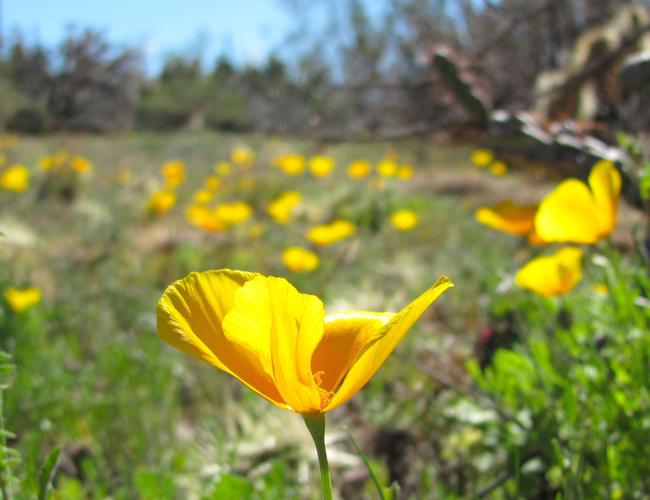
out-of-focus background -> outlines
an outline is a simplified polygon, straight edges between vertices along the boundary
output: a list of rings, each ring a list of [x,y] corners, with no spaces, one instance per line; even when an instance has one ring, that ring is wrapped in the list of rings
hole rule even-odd
[[[168,284],[192,271],[233,268],[286,277],[300,290],[320,296],[328,309],[398,310],[445,274],[456,284],[429,310],[369,384],[352,401],[328,415],[327,440],[335,492],[340,498],[376,498],[371,475],[351,442],[347,429],[366,453],[373,472],[394,498],[646,498],[650,493],[650,428],[648,236],[650,93],[650,8],[647,2],[609,0],[285,0],[114,2],[0,0],[0,347],[4,352],[0,360],[0,498],[231,499],[320,498],[318,470],[311,442],[299,416],[274,408],[227,375],[167,347],[156,335],[155,304]],[[567,176],[587,181],[592,166],[603,160],[614,165],[624,179],[615,232],[595,245],[582,245],[581,269],[560,266],[538,276],[530,291],[514,280],[519,268],[535,257],[553,255],[561,246],[535,240],[532,221],[538,202]],[[477,210],[507,200],[516,203],[485,219]],[[575,202],[585,221],[587,208]]]

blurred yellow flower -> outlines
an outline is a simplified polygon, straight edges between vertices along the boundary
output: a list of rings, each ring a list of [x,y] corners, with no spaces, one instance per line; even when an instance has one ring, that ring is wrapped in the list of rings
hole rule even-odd
[[[157,306],[157,331],[162,340],[189,355],[228,373],[276,406],[305,415],[323,414],[347,402],[370,380],[418,319],[437,298],[453,284],[444,276],[430,288],[398,313],[346,310],[327,315],[322,301],[316,296],[300,293],[286,279],[232,270],[219,270],[191,274],[171,284],[164,292]]]
[[[378,163],[377,168],[377,172],[380,177],[388,178],[396,176],[398,171],[398,166],[394,161],[385,159]]]
[[[612,162],[602,161],[595,164],[591,171],[588,181],[591,189],[584,183],[576,179],[569,179],[562,182],[541,201],[535,220],[535,228],[540,237],[547,242],[567,242],[592,244],[612,233],[617,223],[617,207],[621,186],[621,176]]]
[[[274,165],[281,169],[285,174],[290,175],[299,175],[303,173],[305,169],[305,159],[302,155],[294,154],[287,154],[279,157],[274,160]]]
[[[347,172],[349,177],[358,180],[365,178],[370,174],[371,170],[371,164],[367,161],[361,160],[351,162],[348,166]]]
[[[42,292],[37,288],[31,287],[20,289],[12,287],[4,289],[4,297],[10,307],[14,312],[19,313],[23,312],[37,305],[42,300]]]
[[[315,245],[320,246],[327,246],[342,240],[351,236],[356,232],[356,226],[351,222],[344,220],[336,220],[328,224],[323,224],[312,227],[307,233],[306,236],[309,241]]]
[[[226,226],[217,216],[215,212],[204,205],[191,205],[187,208],[186,215],[189,224],[207,231],[222,231]]]
[[[75,155],[70,161],[70,166],[76,173],[82,174],[86,173],[92,170],[92,163],[86,158],[80,155]]]
[[[25,165],[11,165],[0,173],[0,188],[10,191],[17,192],[22,192],[28,189],[29,185],[29,171]]]
[[[417,225],[418,221],[418,216],[414,211],[406,209],[401,209],[391,214],[390,218],[391,224],[397,229],[401,231],[408,231],[412,229]]]
[[[595,283],[592,288],[595,293],[600,296],[605,297],[609,295],[609,289],[607,285],[603,283]]]
[[[166,187],[170,189],[174,189],[185,181],[185,166],[182,161],[174,160],[176,161],[171,161],[164,164],[161,169],[161,173],[165,179]]]
[[[479,222],[493,229],[518,236],[523,236],[530,235],[534,230],[534,221],[537,210],[537,205],[520,205],[516,204],[510,200],[505,200],[492,206],[480,207],[475,213],[475,219]]]
[[[502,176],[506,174],[508,170],[508,168],[506,164],[502,161],[495,161],[489,165],[489,171],[492,175],[497,176]]]
[[[219,177],[211,175],[211,176],[206,177],[204,181],[204,185],[205,189],[212,191],[215,191],[219,189],[221,185],[221,180]]]
[[[566,294],[582,279],[582,249],[575,247],[566,247],[551,255],[538,257],[528,262],[516,273],[515,282],[519,287],[530,290],[539,295],[547,297]]]
[[[120,168],[117,172],[115,177],[118,183],[122,184],[126,184],[130,181],[132,177],[132,173],[130,169],[128,168]]]
[[[276,222],[280,224],[285,224],[289,222],[293,213],[295,208],[299,205],[302,200],[302,195],[296,191],[288,191],[283,193],[276,199],[271,202],[268,207],[268,213],[274,220]]]
[[[195,192],[193,196],[193,201],[197,204],[207,204],[211,202],[215,194],[209,190],[205,189],[200,189]]]
[[[232,169],[231,165],[227,162],[223,161],[220,161],[215,165],[214,170],[215,173],[220,176],[223,177],[229,176],[231,173]]]
[[[234,225],[246,221],[252,216],[253,212],[251,206],[246,203],[239,201],[235,202],[227,203],[222,203],[216,206],[214,212],[217,218],[227,225]]]
[[[401,165],[398,169],[397,175],[400,180],[410,180],[413,176],[413,168],[409,165]]]
[[[52,170],[55,164],[55,160],[53,156],[49,155],[48,155],[41,157],[38,161],[38,166],[40,170],[47,171]]]
[[[283,262],[287,269],[293,272],[308,272],[317,268],[320,262],[318,256],[312,251],[301,247],[293,246],[295,247],[290,247],[285,250],[282,255]]]
[[[481,167],[485,167],[489,165],[492,161],[494,157],[491,151],[484,149],[478,149],[472,152],[471,158],[471,162],[476,166]]]
[[[247,168],[251,166],[255,158],[255,152],[251,149],[245,146],[236,146],[231,152],[231,161],[236,165],[242,167]]]
[[[309,161],[309,167],[312,174],[317,177],[324,177],[329,175],[332,171],[334,167],[334,162],[332,158],[325,156],[313,156]]]
[[[153,193],[149,199],[148,206],[148,210],[159,215],[165,214],[171,210],[174,206],[176,202],[176,194],[172,191],[165,190],[161,190]]]

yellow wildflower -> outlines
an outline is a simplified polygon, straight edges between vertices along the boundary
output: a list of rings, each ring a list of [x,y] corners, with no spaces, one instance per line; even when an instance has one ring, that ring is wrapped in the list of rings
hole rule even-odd
[[[285,224],[289,222],[295,209],[300,203],[302,201],[302,197],[300,193],[296,191],[288,191],[283,193],[276,199],[269,204],[268,211],[269,215],[274,219],[274,221],[280,224]]]
[[[485,167],[489,165],[492,161],[494,157],[491,151],[484,149],[478,149],[472,152],[471,158],[471,162],[476,166],[481,167]]]
[[[219,177],[215,176],[208,176],[204,181],[204,185],[205,189],[212,191],[215,191],[219,189],[221,185],[221,180]]]
[[[86,158],[80,155],[75,155],[70,161],[70,166],[76,173],[82,174],[86,173],[92,170],[92,163]]]
[[[185,164],[181,161],[176,160],[165,163],[162,167],[161,171],[166,183],[166,187],[170,189],[174,189],[185,181]]]
[[[518,286],[532,291],[539,295],[546,297],[567,294],[582,278],[582,249],[575,247],[567,247],[561,249],[553,255],[539,257],[530,261],[519,270],[515,277],[515,282]]]
[[[356,226],[351,222],[344,220],[336,220],[328,224],[323,224],[312,227],[307,233],[306,236],[309,241],[315,245],[320,246],[327,246],[342,240],[351,236],[356,232]]]
[[[195,192],[193,196],[193,201],[197,204],[208,204],[213,199],[214,195],[210,190],[204,189],[200,189]]]
[[[226,226],[217,216],[215,212],[204,205],[191,205],[187,208],[186,215],[187,219],[190,224],[196,227],[198,227],[207,231],[222,231]]]
[[[452,283],[444,276],[430,288],[398,313],[347,310],[326,315],[323,303],[317,296],[300,293],[286,279],[233,270],[219,270],[192,274],[171,284],[164,292],[157,306],[157,330],[161,339],[187,354],[226,372],[275,405],[305,415],[322,414],[342,405],[355,395],[373,376],[422,314]]]
[[[309,167],[312,174],[316,177],[324,177],[330,174],[334,167],[334,162],[332,158],[325,156],[313,156],[309,161]]]
[[[370,163],[366,161],[361,160],[355,161],[349,164],[348,169],[348,175],[352,178],[358,180],[365,178],[370,174],[372,168]]]
[[[245,221],[251,217],[253,212],[252,208],[246,203],[238,201],[239,202],[225,203],[217,205],[214,212],[217,218],[227,225],[237,224]]]
[[[227,162],[223,161],[220,161],[215,165],[214,170],[215,173],[220,176],[223,177],[229,176],[231,173],[232,169],[231,165]]]
[[[251,166],[255,158],[255,152],[251,149],[245,146],[238,146],[233,149],[231,153],[231,161],[236,165],[242,167],[247,168]]]
[[[41,301],[42,295],[41,291],[37,288],[31,287],[21,289],[12,287],[4,289],[4,297],[10,307],[14,312],[19,313],[23,312],[35,306]]]
[[[592,168],[588,181],[591,189],[584,183],[576,179],[569,179],[562,182],[541,201],[535,220],[535,228],[540,237],[547,242],[567,242],[592,244],[609,235],[615,229],[617,218],[617,207],[621,186],[621,177],[615,166],[610,161],[600,161]]]
[[[54,157],[50,155],[48,155],[41,157],[38,161],[38,168],[44,171],[49,171],[53,169],[55,165],[55,161]]]
[[[299,175],[303,173],[305,169],[305,159],[303,156],[296,154],[287,154],[279,157],[274,160],[274,165],[280,168],[285,174],[290,175]]]
[[[282,255],[283,262],[287,269],[293,272],[308,272],[316,269],[319,265],[320,261],[317,255],[313,251],[295,246],[294,247],[290,247],[285,250]]]
[[[475,213],[475,219],[479,222],[493,229],[518,236],[523,236],[531,234],[534,230],[534,221],[537,210],[537,205],[519,205],[514,203],[510,200],[505,200],[492,206],[480,207]]]
[[[148,210],[157,214],[160,215],[164,214],[170,211],[174,206],[176,202],[176,194],[172,191],[165,190],[161,190],[153,193],[149,199],[148,206]]]
[[[402,165],[398,168],[397,175],[400,180],[410,180],[413,176],[413,168],[409,165]]]
[[[497,176],[502,176],[506,174],[508,170],[508,168],[506,164],[502,161],[495,161],[489,165],[489,171],[492,175]]]
[[[377,172],[380,177],[388,178],[396,176],[398,171],[398,166],[394,161],[385,159],[378,163],[377,168]]]
[[[418,216],[414,211],[406,209],[400,209],[393,213],[390,218],[391,224],[397,229],[401,231],[408,231],[412,229],[417,225],[418,221]]]
[[[25,165],[12,165],[0,173],[0,188],[10,191],[17,192],[22,192],[28,189],[29,185],[29,171]]]

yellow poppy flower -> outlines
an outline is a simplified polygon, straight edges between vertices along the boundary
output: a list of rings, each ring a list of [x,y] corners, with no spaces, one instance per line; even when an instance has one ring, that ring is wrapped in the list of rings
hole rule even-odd
[[[385,159],[378,163],[377,168],[377,172],[380,177],[388,178],[396,176],[398,171],[398,166],[394,161]]]
[[[221,180],[219,177],[211,175],[211,176],[206,177],[204,181],[204,188],[210,191],[215,191],[219,189],[221,185]]]
[[[224,177],[228,176],[231,174],[232,168],[231,166],[228,162],[222,161],[216,164],[214,168],[214,172],[219,176]]]
[[[306,234],[307,239],[312,243],[319,246],[327,246],[342,240],[351,236],[356,232],[356,226],[351,222],[343,220],[336,220],[330,223],[314,226]]]
[[[28,189],[29,185],[29,171],[25,165],[12,165],[0,173],[0,188],[10,191],[17,192],[22,192]]]
[[[575,247],[567,247],[561,249],[553,255],[539,257],[530,261],[516,273],[515,282],[518,286],[532,291],[539,295],[546,297],[567,294],[582,278],[582,249]]]
[[[350,163],[348,167],[347,174],[352,178],[358,180],[365,178],[370,174],[372,168],[369,162],[361,160]]]
[[[408,231],[412,229],[417,225],[418,221],[418,216],[414,211],[406,209],[400,209],[392,214],[390,218],[391,224],[397,229],[401,231]]]
[[[351,399],[372,377],[421,315],[452,284],[445,276],[398,313],[355,311],[343,311],[326,316],[323,304],[317,296],[300,293],[286,279],[232,270],[219,270],[192,274],[171,284],[165,291],[157,306],[157,331],[161,339],[187,354],[226,372],[275,405],[305,415],[317,415],[332,410]]]
[[[286,191],[268,205],[268,214],[279,224],[285,224],[289,222],[296,207],[300,204],[302,197],[300,193],[296,191]]]
[[[519,205],[514,203],[510,200],[505,200],[492,206],[480,207],[475,213],[475,219],[479,222],[493,229],[518,236],[525,236],[531,234],[534,229],[534,221],[537,210],[537,205]]]
[[[397,177],[401,180],[410,180],[413,176],[413,168],[409,165],[403,165],[398,168],[397,175]]]
[[[287,154],[279,157],[274,160],[274,165],[281,169],[285,174],[294,176],[295,175],[299,175],[303,173],[305,169],[305,159],[303,156],[296,154]]]
[[[45,171],[49,171],[53,169],[55,162],[54,157],[49,155],[48,155],[41,157],[38,161],[38,165],[39,169]]]
[[[161,169],[161,172],[166,182],[166,187],[173,189],[183,183],[185,179],[185,166],[183,162],[178,160],[176,161],[171,161],[164,164]]]
[[[42,296],[41,291],[37,288],[31,287],[20,289],[11,287],[4,289],[4,297],[10,307],[14,312],[19,313],[23,312],[37,305],[41,300]]]
[[[508,170],[507,166],[504,162],[500,161],[495,161],[489,165],[489,171],[492,175],[497,176],[502,176],[506,174]]]
[[[485,167],[489,165],[492,161],[494,157],[491,151],[484,149],[478,149],[472,152],[471,158],[471,162],[476,166],[481,167]]]
[[[86,173],[92,170],[92,163],[86,158],[80,155],[75,155],[70,161],[70,166],[76,173],[82,174]]]
[[[239,146],[234,148],[231,152],[231,161],[236,165],[245,168],[247,168],[251,166],[255,158],[255,152],[251,149],[245,146]]]
[[[208,204],[213,199],[214,195],[210,190],[205,189],[201,189],[196,191],[193,195],[193,201],[198,204]]]
[[[316,269],[319,265],[320,261],[317,255],[313,251],[299,247],[288,247],[283,253],[282,257],[284,265],[292,272],[308,272]]]
[[[218,218],[214,211],[203,205],[192,205],[187,208],[186,216],[189,223],[194,226],[204,230],[213,232],[222,230],[226,227],[225,223]]]
[[[317,177],[324,177],[330,174],[334,167],[334,162],[332,158],[325,156],[313,156],[309,161],[309,168],[312,174]]]
[[[174,206],[176,202],[176,194],[173,192],[164,190],[155,192],[150,196],[148,204],[148,210],[157,214],[160,215],[164,214],[170,211]]]
[[[224,203],[217,205],[214,211],[217,218],[227,225],[231,225],[238,224],[245,221],[251,217],[253,212],[251,206],[243,202],[233,202],[231,203]]]
[[[592,244],[609,235],[615,229],[617,218],[617,207],[621,186],[621,176],[612,162],[602,161],[595,164],[591,171],[588,181],[591,189],[584,183],[576,179],[569,179],[562,182],[541,201],[535,220],[535,228],[540,237],[547,242],[567,242]]]

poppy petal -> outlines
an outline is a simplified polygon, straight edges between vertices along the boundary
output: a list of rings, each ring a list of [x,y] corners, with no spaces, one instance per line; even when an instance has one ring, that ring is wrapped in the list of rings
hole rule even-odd
[[[425,311],[442,293],[453,285],[449,279],[443,276],[429,289],[392,317],[377,333],[378,338],[355,362],[326,408],[327,411],[335,408],[344,403],[352,397],[365,385],[381,366],[390,354],[413,325]]]

